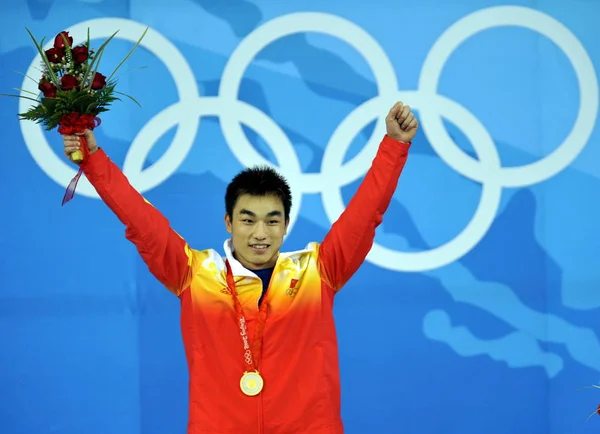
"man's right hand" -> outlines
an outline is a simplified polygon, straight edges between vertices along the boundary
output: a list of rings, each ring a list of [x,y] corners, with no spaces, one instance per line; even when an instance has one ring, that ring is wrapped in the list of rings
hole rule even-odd
[[[90,155],[94,153],[98,148],[96,140],[94,135],[91,130],[86,130],[84,133],[75,135],[63,135],[64,151],[65,155],[72,161],[70,155],[75,151],[79,150],[80,146],[80,137],[82,136],[86,138],[89,151]]]

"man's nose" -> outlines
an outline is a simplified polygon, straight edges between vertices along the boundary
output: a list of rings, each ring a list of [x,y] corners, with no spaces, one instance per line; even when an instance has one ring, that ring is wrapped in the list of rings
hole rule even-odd
[[[253,233],[253,237],[259,240],[265,239],[267,237],[267,233],[266,228],[263,222],[259,222],[259,223],[255,225],[255,229]]]

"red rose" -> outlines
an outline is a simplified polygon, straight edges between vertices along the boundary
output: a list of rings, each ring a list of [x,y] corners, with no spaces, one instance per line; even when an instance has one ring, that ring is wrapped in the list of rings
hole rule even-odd
[[[51,48],[45,51],[45,54],[49,61],[49,62],[54,63],[60,63],[62,59],[65,55],[65,49],[64,47],[62,48]]]
[[[54,48],[65,48],[65,39],[63,38],[66,38],[69,46],[72,46],[73,40],[73,38],[69,36],[69,32],[65,31],[60,32],[55,38],[54,44]]]
[[[71,127],[78,123],[79,118],[79,114],[75,112],[70,113],[62,116],[61,123],[62,125]]]
[[[57,89],[52,83],[44,79],[42,79],[39,84],[38,89],[43,93],[44,97],[51,98],[55,98]]]
[[[64,75],[61,79],[61,89],[67,91],[75,88],[78,87],[79,83],[76,77],[71,75]]]
[[[91,88],[95,90],[97,90],[103,88],[106,84],[106,77],[100,73],[96,73],[93,80]]]
[[[81,63],[85,62],[88,58],[89,54],[88,49],[87,47],[82,45],[83,46],[78,46],[73,48],[72,50],[72,54],[73,60],[77,63]]]

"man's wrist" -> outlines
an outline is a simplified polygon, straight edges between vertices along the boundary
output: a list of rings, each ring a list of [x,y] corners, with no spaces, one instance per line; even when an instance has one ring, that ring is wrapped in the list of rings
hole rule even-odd
[[[397,142],[402,144],[409,145],[411,144],[411,141],[406,141],[399,137],[394,135],[387,134],[389,138]]]

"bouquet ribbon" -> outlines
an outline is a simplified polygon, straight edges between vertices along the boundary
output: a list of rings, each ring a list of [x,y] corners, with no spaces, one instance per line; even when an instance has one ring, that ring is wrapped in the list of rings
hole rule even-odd
[[[62,135],[79,135],[80,143],[79,149],[80,155],[76,155],[78,150],[71,154],[73,161],[77,163],[81,163],[89,157],[89,150],[85,136],[82,135],[87,129],[92,130],[101,124],[100,118],[91,115],[72,112],[71,114],[63,115],[58,125],[58,133]],[[62,207],[73,198],[77,184],[84,170],[80,167],[74,178],[70,181],[62,201]]]

